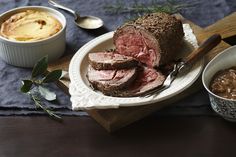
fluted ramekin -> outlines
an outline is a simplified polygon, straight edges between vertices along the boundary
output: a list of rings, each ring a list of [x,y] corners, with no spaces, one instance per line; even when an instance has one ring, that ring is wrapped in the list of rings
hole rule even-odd
[[[41,58],[47,55],[48,57],[49,62],[55,61],[57,59],[63,54],[65,50],[66,38],[65,39],[66,20],[63,14],[56,10],[48,7],[38,6],[24,6],[26,7],[21,7],[10,10],[0,15],[0,25],[7,19],[12,15],[25,10],[36,10],[43,11],[47,12],[57,19],[59,20],[59,21],[62,25],[62,29],[51,37],[43,39],[44,40],[34,41],[13,41],[0,36],[0,56],[3,60],[9,64],[16,66],[23,67],[33,67],[36,62]]]

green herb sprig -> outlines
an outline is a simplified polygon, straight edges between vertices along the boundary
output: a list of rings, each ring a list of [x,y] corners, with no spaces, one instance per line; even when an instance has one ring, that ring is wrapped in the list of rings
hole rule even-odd
[[[48,56],[44,57],[36,63],[32,71],[30,79],[22,80],[21,92],[25,93],[30,96],[33,101],[34,101],[36,109],[41,109],[53,118],[60,120],[61,120],[61,117],[57,115],[52,111],[44,106],[43,106],[42,102],[42,98],[43,98],[50,102],[56,100],[56,94],[48,89],[47,89],[45,85],[48,83],[51,83],[57,81],[61,78],[62,74],[62,70],[55,70],[51,72],[47,73],[45,77],[41,77],[44,73],[45,75],[48,65]]]
[[[116,14],[129,13],[137,15],[135,14],[137,14],[140,16],[146,13],[161,12],[170,13],[168,14],[173,14],[178,12],[184,8],[189,7],[193,6],[192,5],[186,4],[178,4],[176,1],[172,0],[168,0],[165,2],[161,2],[157,0],[154,0],[149,3],[143,3],[136,1],[134,1],[134,3],[132,5],[128,6],[123,2],[119,0],[114,4],[110,5],[110,4],[104,6],[104,8],[107,13]]]

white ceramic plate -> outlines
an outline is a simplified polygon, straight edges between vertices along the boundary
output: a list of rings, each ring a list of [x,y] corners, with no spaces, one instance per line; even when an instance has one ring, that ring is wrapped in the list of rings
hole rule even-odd
[[[120,106],[135,106],[148,104],[157,102],[165,100],[174,96],[181,92],[187,88],[194,83],[201,73],[203,66],[203,59],[196,64],[186,73],[178,76],[173,82],[170,88],[167,89],[155,97],[144,98],[136,97],[112,97],[103,95],[100,91],[95,91],[91,88],[86,76],[88,64],[88,58],[87,56],[89,52],[95,52],[107,50],[114,48],[112,37],[114,32],[110,32],[100,36],[89,42],[77,51],[77,52],[73,57],[70,63],[69,69],[69,73],[70,77],[72,83],[70,87],[70,93],[72,96],[72,108],[76,110],[76,109],[87,108],[116,108]],[[178,58],[185,56],[189,53],[195,48],[198,47],[196,38],[194,34],[193,35],[192,30],[188,25],[184,26],[185,34],[185,42],[183,48],[179,53]]]

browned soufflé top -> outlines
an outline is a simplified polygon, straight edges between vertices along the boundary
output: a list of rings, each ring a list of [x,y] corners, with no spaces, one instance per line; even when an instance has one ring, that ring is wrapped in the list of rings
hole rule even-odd
[[[21,42],[35,41],[42,40],[50,37],[57,33],[62,29],[62,25],[57,18],[50,14],[49,12],[37,10],[26,10],[18,13],[14,14],[7,19],[6,21],[1,24],[0,29],[0,35],[5,38],[14,41],[23,41]]]

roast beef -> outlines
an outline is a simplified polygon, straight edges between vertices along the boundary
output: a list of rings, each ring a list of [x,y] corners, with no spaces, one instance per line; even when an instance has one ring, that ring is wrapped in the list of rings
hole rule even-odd
[[[127,97],[138,96],[143,94],[149,91],[159,87],[162,85],[165,79],[165,77],[161,72],[154,70],[156,69],[146,67],[142,67],[144,68],[140,71],[139,72],[137,77],[135,81],[129,86],[128,85],[125,89],[110,91],[112,92],[104,92],[104,94],[119,97]]]
[[[113,91],[122,89],[126,86],[129,86],[135,79],[137,75],[137,68],[126,69],[116,70],[98,70],[94,69],[91,65],[89,65],[88,70],[87,77],[89,81],[95,89],[97,89],[104,93],[108,93]]]
[[[146,64],[149,67],[157,67],[160,65],[165,64],[173,60],[177,53],[181,45],[184,34],[182,25],[181,21],[170,15],[165,13],[151,13],[137,19],[137,20],[129,22],[125,24],[116,30],[115,35],[114,33],[113,41],[118,53],[136,58],[139,61]]]
[[[89,53],[88,57],[90,65],[95,69],[99,70],[103,70],[120,69],[126,69],[128,68],[135,67],[138,65],[138,61],[136,60],[132,57],[126,56],[113,52],[97,52],[95,53]]]
[[[161,66],[170,63],[175,58],[181,45],[184,34],[181,21],[170,15],[165,13],[152,13],[139,18],[137,20],[129,22],[117,29],[113,37],[113,41],[116,48],[116,52],[105,52],[89,53],[88,58],[90,63],[87,76],[89,81],[95,89],[97,89],[106,95],[120,97],[127,97],[138,96],[163,85],[165,78],[164,74],[168,74],[168,69],[162,73],[154,68],[158,67],[162,70]]]

